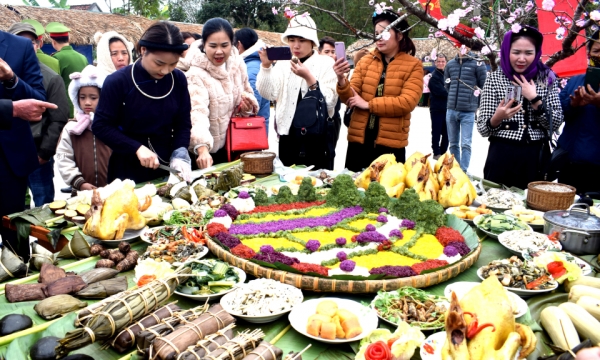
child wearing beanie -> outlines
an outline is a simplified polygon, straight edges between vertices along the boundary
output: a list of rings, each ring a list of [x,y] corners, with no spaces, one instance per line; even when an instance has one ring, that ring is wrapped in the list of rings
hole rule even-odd
[[[80,72],[70,74],[71,82],[68,89],[69,95],[74,106],[75,114],[75,119],[67,123],[63,130],[57,149],[56,157],[59,171],[64,181],[73,188],[74,191],[90,190],[107,185],[108,162],[111,154],[111,149],[92,134],[91,128],[95,110],[99,101],[101,90],[105,77],[96,67],[89,65]]]

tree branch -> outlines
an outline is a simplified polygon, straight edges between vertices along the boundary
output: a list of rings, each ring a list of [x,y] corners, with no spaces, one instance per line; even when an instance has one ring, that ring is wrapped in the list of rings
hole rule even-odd
[[[547,66],[551,67],[559,61],[569,57],[575,54],[575,51],[572,46],[574,41],[576,40],[580,31],[590,26],[594,23],[591,19],[588,19],[585,24],[581,27],[577,25],[577,19],[580,19],[582,14],[585,10],[585,7],[589,0],[583,0],[579,2],[578,1],[578,5],[573,16],[574,21],[572,23],[567,36],[564,39],[562,43],[562,49],[550,56],[546,63]]]

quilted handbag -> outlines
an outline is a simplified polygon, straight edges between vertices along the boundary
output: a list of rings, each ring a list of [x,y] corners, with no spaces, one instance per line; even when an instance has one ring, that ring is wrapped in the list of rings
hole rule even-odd
[[[228,159],[230,163],[233,152],[241,152],[265,150],[269,148],[266,127],[266,122],[264,117],[258,116],[243,117],[235,116],[235,111],[231,118],[231,120],[227,131],[226,142],[226,147]],[[239,112],[239,106],[237,112]]]

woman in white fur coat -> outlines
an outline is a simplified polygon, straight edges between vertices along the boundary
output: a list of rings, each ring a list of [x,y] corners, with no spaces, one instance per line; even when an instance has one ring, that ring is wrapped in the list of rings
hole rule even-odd
[[[258,104],[248,79],[246,65],[233,46],[233,30],[229,22],[221,18],[212,18],[204,24],[200,49],[187,56],[190,60],[190,67],[186,74],[192,107],[191,116],[192,127],[189,150],[197,155],[196,164],[200,170],[209,167],[214,163],[227,162],[227,154],[225,146],[226,134],[230,119],[235,109],[240,105],[242,114],[256,114],[258,110]]]
[[[133,44],[127,40],[124,36],[114,31],[111,31],[104,33],[97,32],[93,37],[97,44],[97,71],[105,76],[111,75],[114,72],[131,64],[132,62],[132,54]]]

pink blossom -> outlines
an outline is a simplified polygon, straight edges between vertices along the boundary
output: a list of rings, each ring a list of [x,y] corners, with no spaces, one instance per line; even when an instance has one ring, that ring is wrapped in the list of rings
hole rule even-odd
[[[430,34],[431,33],[435,32],[435,28],[431,27],[429,29]]]
[[[576,25],[579,27],[581,27],[585,26],[586,21],[585,19],[581,19],[576,21]]]
[[[462,7],[466,7],[467,6],[467,2],[465,1],[462,2]]]
[[[448,19],[444,18],[443,18],[439,20],[438,21],[438,28],[443,31],[448,29]]]
[[[370,0],[369,3],[370,6],[373,6],[374,4],[374,0]]]
[[[290,1],[294,4],[299,4],[300,1],[298,0],[292,0]]]
[[[392,2],[393,4],[394,0],[389,0],[391,4]],[[390,8],[389,6],[390,10],[392,9],[391,5]]]
[[[296,12],[292,10],[288,7],[287,6],[284,10],[284,16],[289,19],[293,18],[296,14]]]
[[[492,46],[484,46],[481,51],[481,54],[485,55],[489,54],[495,50],[495,45],[490,45]]]
[[[546,11],[552,11],[555,5],[555,2],[552,0],[543,0],[542,5],[542,9]]]
[[[480,90],[478,89],[476,89],[473,93],[474,96],[477,97],[480,95]]]
[[[527,12],[531,11],[534,7],[534,5],[532,1],[528,1],[525,6],[525,12]]]
[[[485,35],[485,31],[479,27],[478,27],[476,28],[475,28],[474,32],[477,37],[478,38],[483,39]]]
[[[383,7],[386,7],[387,3],[386,5],[386,2],[382,2],[379,4]]]
[[[461,55],[465,55],[467,53],[467,49],[465,45],[461,45],[460,50]]]
[[[458,25],[460,21],[460,17],[455,13],[448,15],[448,26],[449,28],[453,28],[457,26]]]
[[[436,59],[437,57],[437,49],[435,48],[433,48],[431,52],[430,57],[432,59]]]
[[[595,10],[590,13],[590,19],[594,20],[595,21],[600,21],[600,11],[596,10]]]
[[[506,0],[507,3],[510,4],[512,3],[512,0]]]
[[[566,31],[566,28],[562,26],[561,26],[556,30],[556,34],[562,36],[564,36]]]
[[[445,36],[443,35],[445,34],[441,31],[436,31],[434,35],[437,38]],[[438,24],[439,26],[439,21]]]
[[[389,40],[391,35],[390,34],[388,31],[386,31],[380,34],[382,39],[385,41]]]
[[[511,24],[516,20],[515,17],[511,16],[510,17],[506,19],[506,22],[510,24]]]
[[[472,23],[473,22],[477,22],[481,20],[481,16],[473,16],[475,17],[471,18]]]
[[[563,86],[563,88],[567,85],[568,81],[566,78],[562,78],[564,79],[561,79],[560,84],[562,88]]]
[[[518,33],[522,28],[520,24],[513,24],[511,28],[512,32],[514,33]]]
[[[504,14],[508,12],[508,10],[506,9],[501,9],[500,8],[499,13]]]
[[[304,12],[304,13],[300,15],[300,18],[306,18],[307,16],[311,16],[310,15],[308,12]]]
[[[274,15],[278,15],[278,12],[276,8],[274,7],[272,7],[272,11]]]
[[[428,39],[431,39],[429,40],[434,39],[434,35],[433,34],[429,34],[428,37]]]
[[[376,4],[375,7],[375,13],[378,15],[382,13],[383,11],[380,5],[378,4]]]
[[[465,11],[464,15],[467,16],[465,15],[473,10],[473,8],[474,7],[470,6],[466,8]]]

